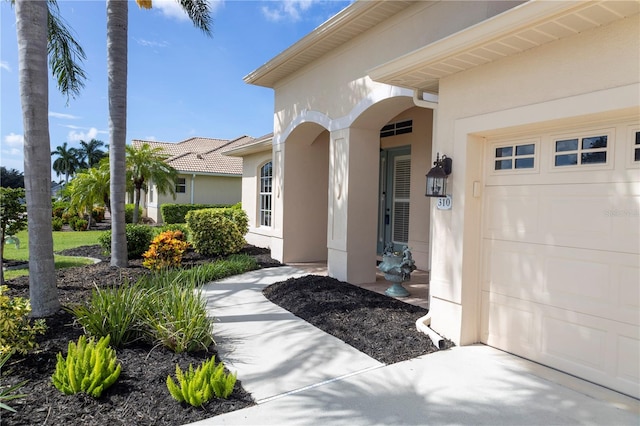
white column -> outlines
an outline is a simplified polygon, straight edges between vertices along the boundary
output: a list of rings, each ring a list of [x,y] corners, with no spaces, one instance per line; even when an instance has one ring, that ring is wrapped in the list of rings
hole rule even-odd
[[[376,267],[376,245],[379,145],[379,131],[350,128],[331,132],[330,144],[329,198],[327,240],[328,250],[328,271],[330,276],[355,284],[375,281]]]

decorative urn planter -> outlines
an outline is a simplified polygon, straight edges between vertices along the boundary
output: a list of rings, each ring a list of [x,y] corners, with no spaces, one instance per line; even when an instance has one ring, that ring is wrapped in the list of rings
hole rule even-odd
[[[416,269],[415,262],[412,258],[411,251],[405,246],[402,253],[393,252],[392,246],[387,246],[382,261],[378,267],[380,271],[384,273],[385,279],[391,282],[392,286],[385,291],[386,295],[394,297],[406,297],[411,294],[402,286],[402,282],[409,280],[411,272]]]

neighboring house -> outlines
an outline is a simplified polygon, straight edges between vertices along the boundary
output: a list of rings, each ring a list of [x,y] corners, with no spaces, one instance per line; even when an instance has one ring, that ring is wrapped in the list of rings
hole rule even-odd
[[[640,398],[640,43],[639,2],[357,1],[245,78],[248,83],[275,89],[274,135],[226,153],[244,157],[243,205],[252,220],[250,241],[261,241],[280,261],[327,261],[329,275],[355,284],[375,281],[376,259],[387,242],[410,246],[419,269],[430,270],[430,327],[459,344],[485,343]],[[440,198],[425,197],[425,176],[439,153],[453,159],[447,192],[451,197],[450,209]]]
[[[170,203],[181,204],[233,204],[241,202],[242,159],[225,156],[220,153],[224,150],[246,143],[254,139],[248,136],[244,136],[233,140],[227,140],[195,137],[176,143],[136,140],[131,141],[134,147],[138,147],[145,143],[149,144],[153,148],[159,147],[170,156],[166,162],[178,171],[178,178],[175,189],[176,195],[175,199],[171,194],[159,195],[153,182],[149,183],[148,190],[141,195],[141,203],[144,215],[152,219],[157,223],[163,223],[160,208],[162,204]]]

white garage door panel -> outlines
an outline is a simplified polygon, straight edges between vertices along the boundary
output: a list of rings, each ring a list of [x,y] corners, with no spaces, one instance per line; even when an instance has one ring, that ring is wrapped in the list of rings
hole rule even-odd
[[[639,397],[640,376],[638,372],[638,363],[640,352],[640,328],[617,322],[580,314],[569,315],[572,319],[566,319],[568,313],[544,306],[542,310],[542,329],[543,327],[541,354],[539,361],[575,375],[634,396]]]
[[[640,258],[635,255],[552,246],[546,246],[542,249],[536,245],[509,241],[485,240],[483,244],[483,265],[482,288],[485,291],[523,300],[622,322],[636,326],[640,325],[640,318],[638,311],[640,272]]]
[[[482,338],[484,343],[556,368],[566,372],[637,397],[640,380],[639,364],[640,350],[640,327],[557,308],[550,306],[483,291],[482,296],[482,323],[484,332]]]
[[[640,185],[609,184],[504,186],[500,187],[494,186],[485,188],[485,211],[483,228],[484,238],[518,241],[549,245],[555,245],[640,254],[640,229],[636,212],[640,210],[640,194],[632,193],[640,190]]]
[[[535,306],[529,302],[483,291],[481,298],[481,308],[482,316],[481,320],[483,333],[482,341],[490,345],[518,354],[523,355],[539,350],[539,344],[536,337],[540,334],[539,321],[535,321],[536,316],[534,312]],[[513,324],[518,324],[518,327],[513,327]]]
[[[557,132],[577,138],[581,135],[608,134],[607,163],[554,167],[556,139],[553,134],[523,135],[521,142],[506,139],[487,142],[485,162],[486,172],[483,196],[481,280],[481,338],[483,342],[633,396],[640,399],[640,214],[640,163],[634,160],[637,122],[609,124],[606,129],[577,129]],[[519,146],[526,143],[535,144],[535,160],[533,168],[494,170],[494,166],[504,153],[496,148]],[[515,148],[510,153],[518,155]]]

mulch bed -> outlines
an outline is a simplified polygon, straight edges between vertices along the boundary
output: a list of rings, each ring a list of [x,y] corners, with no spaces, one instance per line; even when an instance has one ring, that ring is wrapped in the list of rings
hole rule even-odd
[[[68,342],[77,339],[83,331],[75,324],[71,315],[62,310],[57,314],[46,319],[48,326],[47,334],[38,337],[39,350],[26,356],[15,355],[3,371],[0,388],[26,380],[30,381],[19,390],[28,396],[9,402],[18,413],[0,411],[0,424],[5,425],[30,425],[37,424],[60,425],[182,425],[253,405],[254,401],[238,381],[232,395],[226,400],[214,399],[200,408],[177,403],[170,395],[164,384],[168,375],[174,375],[177,363],[184,371],[190,363],[196,366],[204,360],[216,355],[215,346],[207,352],[176,354],[162,347],[132,346],[116,351],[123,370],[119,380],[98,399],[79,394],[66,396],[52,386],[50,377],[55,369],[56,353],[66,354]],[[381,362],[389,364],[423,355],[437,350],[428,337],[416,331],[415,321],[427,312],[422,308],[327,277],[309,276],[274,284],[263,291],[267,298],[319,328],[337,337]],[[94,287],[134,281],[149,271],[141,265],[141,260],[131,260],[128,268],[112,268],[98,246],[86,246],[60,254],[100,258],[103,262],[87,266],[57,270],[57,281],[60,301],[64,307],[87,302]],[[271,257],[268,250],[247,245],[243,252],[255,258],[262,268],[282,265]],[[28,276],[7,281],[10,296],[28,297]],[[214,261],[189,250],[182,263],[187,267]]]
[[[310,275],[274,284],[264,289],[263,293],[266,298],[320,329],[338,338],[364,353],[385,364],[391,364],[434,352],[438,350],[429,337],[416,329],[415,321],[427,314],[428,310],[390,297],[325,276]],[[448,349],[454,344],[446,338],[443,349]]]

